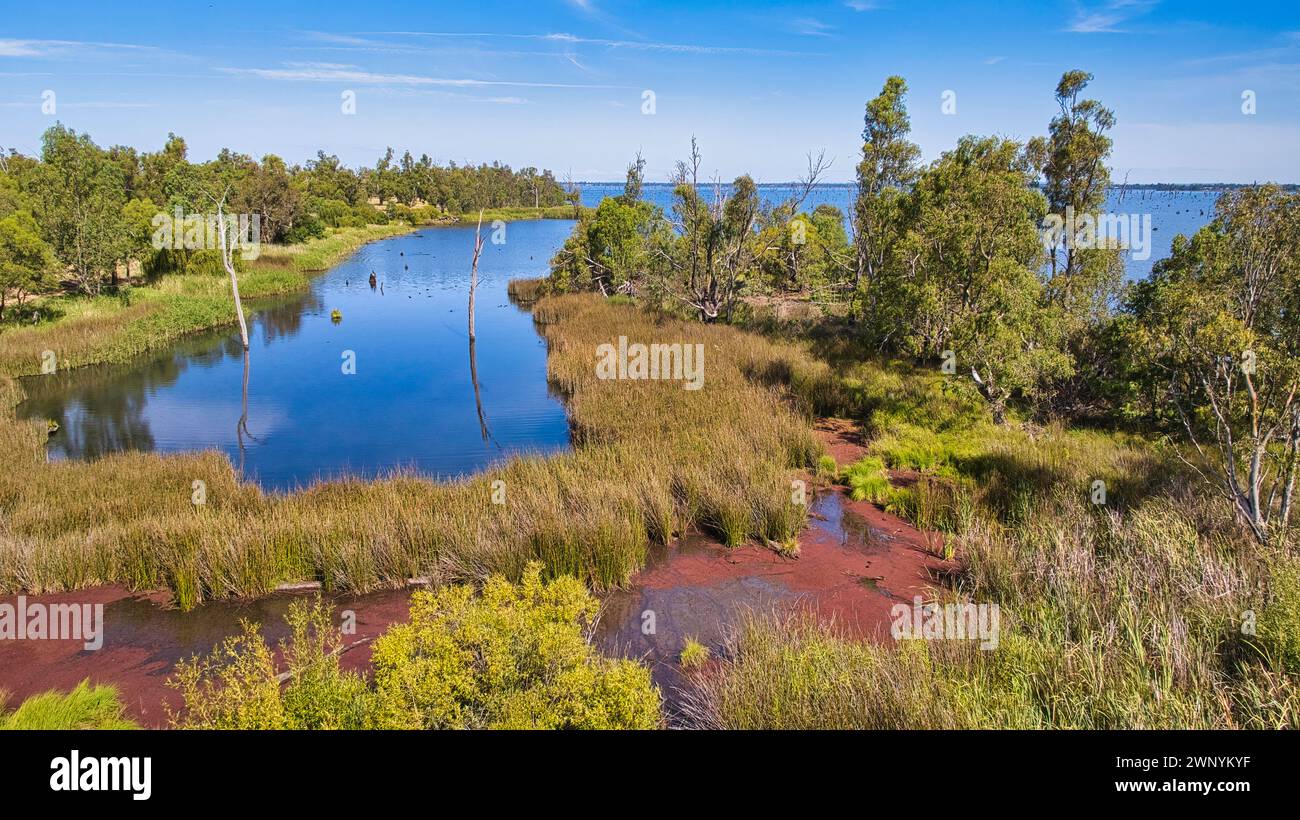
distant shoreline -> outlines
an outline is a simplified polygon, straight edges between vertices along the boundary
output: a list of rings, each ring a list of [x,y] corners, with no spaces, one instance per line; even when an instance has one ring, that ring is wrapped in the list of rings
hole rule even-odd
[[[1144,190],[1193,192],[1237,190],[1265,184],[1276,184],[1279,188],[1291,192],[1300,192],[1300,183],[1280,183],[1261,182],[1251,183],[1134,183],[1111,185],[1108,190]],[[573,183],[578,186],[623,186],[624,182],[620,180],[604,181],[595,181],[587,180]],[[758,188],[782,188],[796,186],[798,182],[761,182],[756,184]],[[847,182],[824,182],[817,186],[823,188],[851,189],[856,183]],[[673,188],[675,183],[663,182],[644,182],[644,188]],[[709,187],[712,183],[707,184],[701,183],[701,187]]]

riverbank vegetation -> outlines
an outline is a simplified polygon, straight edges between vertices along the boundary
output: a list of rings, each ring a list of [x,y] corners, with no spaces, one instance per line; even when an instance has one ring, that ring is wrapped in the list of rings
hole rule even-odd
[[[363,229],[376,224],[426,225],[454,223],[459,215],[489,209],[502,214],[565,216],[580,209],[578,187],[562,188],[550,172],[529,167],[516,171],[498,164],[474,166],[438,165],[426,155],[416,159],[408,152],[398,158],[390,147],[372,168],[352,170],[324,151],[301,166],[292,166],[273,154],[257,159],[225,149],[209,162],[191,162],[185,140],[172,133],[158,152],[142,152],[127,146],[100,147],[89,137],[58,124],[44,132],[40,156],[31,157],[13,152],[0,156],[0,323],[33,296],[66,292],[91,295],[115,291],[124,279],[221,270],[219,252],[202,226],[191,230],[189,219],[206,220],[223,199],[225,213],[239,225],[240,238],[266,248],[304,244],[342,229]],[[29,313],[18,309],[17,321],[28,321]],[[243,248],[245,262],[257,256]]]
[[[6,412],[0,423],[0,590],[40,592],[119,582],[140,590],[167,586],[184,608],[214,597],[262,595],[287,582],[318,579],[326,589],[362,591],[424,577],[442,583],[482,579],[494,573],[518,579],[529,561],[539,560],[550,575],[571,574],[599,590],[622,584],[643,564],[651,541],[662,543],[689,527],[699,527],[733,546],[750,539],[780,543],[792,539],[804,523],[805,509],[793,496],[791,481],[821,453],[804,410],[826,400],[830,371],[796,346],[765,342],[735,329],[660,317],[590,295],[572,295],[539,302],[534,314],[549,347],[548,378],[568,402],[575,450],[552,458],[516,458],[470,479],[443,483],[403,473],[377,481],[334,481],[286,495],[269,494],[240,481],[229,461],[216,453],[165,456],[127,452],[88,462],[46,462],[44,424],[16,421],[10,409],[20,396],[16,381],[3,382]],[[671,344],[685,341],[704,345],[707,377],[701,390],[686,390],[678,380],[600,380],[592,368],[593,350],[623,335]],[[191,500],[195,480],[205,482],[206,502],[198,507]],[[493,504],[494,482],[502,480],[507,504]],[[128,487],[130,492],[103,492],[103,487]]]
[[[0,375],[13,377],[39,374],[52,352],[54,368],[60,370],[95,364],[122,362],[147,351],[168,346],[183,335],[235,322],[235,310],[229,281],[219,269],[214,272],[177,273],[135,285],[121,284],[113,294],[86,295],[70,294],[45,299],[38,304],[37,321],[0,327]],[[293,245],[264,249],[258,260],[241,264],[240,289],[244,299],[257,299],[302,291],[309,286],[311,273],[336,264],[363,244],[411,230],[409,226],[391,224],[333,230],[324,237]]]
[[[1297,557],[1293,500],[1300,446],[1300,310],[1300,196],[1265,184],[1223,193],[1211,222],[1192,237],[1179,237],[1146,281],[1123,281],[1124,241],[1097,242],[1065,221],[1070,214],[1103,215],[1114,114],[1084,94],[1091,76],[1068,71],[1055,91],[1059,112],[1045,136],[1023,143],[971,136],[924,167],[908,135],[905,82],[893,77],[867,106],[854,212],[803,212],[801,187],[785,202],[763,205],[746,176],[702,194],[697,147],[678,167],[673,205],[667,213],[639,198],[641,163],[630,165],[625,192],[584,217],[554,260],[542,293],[592,291],[707,324],[737,324],[803,343],[833,369],[835,405],[860,422],[868,442],[866,458],[829,469],[850,491],[943,536],[944,557],[956,557],[960,570],[935,579],[932,603],[961,602],[999,606],[1001,639],[991,652],[959,639],[858,643],[824,623],[756,618],[744,624],[716,663],[697,670],[687,715],[695,725],[742,728],[1171,727],[1269,728],[1300,725],[1295,645]],[[814,156],[805,182],[814,182],[824,165]]]
[[[660,696],[646,667],[635,661],[603,658],[586,637],[600,606],[584,584],[569,575],[543,581],[540,564],[532,563],[516,585],[494,575],[481,587],[454,585],[412,594],[410,623],[396,624],[374,641],[371,676],[341,670],[338,659],[346,641],[332,621],[330,609],[319,601],[294,603],[287,617],[292,635],[280,648],[287,670],[278,673],[273,651],[252,622],[206,657],[181,662],[171,683],[183,696],[184,708],[172,721],[183,729],[654,729],[660,724]]]
[[[84,680],[69,693],[49,692],[31,696],[11,710],[7,712],[4,693],[0,690],[0,730],[110,730],[139,728],[125,714],[125,709],[115,688],[111,686],[93,685]]]

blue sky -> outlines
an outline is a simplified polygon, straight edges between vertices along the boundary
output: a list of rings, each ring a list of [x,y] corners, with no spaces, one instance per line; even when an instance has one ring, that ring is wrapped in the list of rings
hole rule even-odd
[[[1300,4],[1137,0],[958,3],[857,0],[805,3],[616,2],[609,0],[384,3],[104,2],[13,3],[0,1],[0,146],[34,153],[42,131],[57,119],[106,145],[120,143],[156,150],[171,130],[187,138],[194,159],[207,159],[222,147],[301,162],[323,147],[351,165],[372,164],[386,145],[447,160],[535,165],[588,180],[620,178],[629,159],[641,149],[652,181],[662,181],[696,134],[704,154],[703,171],[729,178],[747,171],[763,182],[788,181],[802,172],[808,151],[825,149],[834,162],[829,179],[849,180],[859,146],[863,104],[893,72],[908,80],[915,138],[928,161],[968,132],[1025,138],[1044,132],[1054,110],[1052,90],[1062,71],[1078,67],[1097,75],[1090,92],[1116,111],[1114,175],[1132,181],[1300,181]],[[1242,114],[1242,93],[1254,91],[1256,114]],[[356,114],[341,113],[345,91],[355,92]],[[941,111],[944,91],[955,92],[956,114]],[[55,114],[41,112],[42,93],[54,91]],[[654,114],[643,114],[643,93],[654,91]]]

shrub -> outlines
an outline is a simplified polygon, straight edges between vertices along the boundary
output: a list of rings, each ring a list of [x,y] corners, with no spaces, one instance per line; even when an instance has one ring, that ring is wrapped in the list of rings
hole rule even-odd
[[[340,670],[338,659],[344,642],[332,623],[331,609],[319,601],[293,603],[287,616],[292,636],[280,645],[287,671],[277,675],[274,655],[255,624],[244,622],[242,634],[227,639],[209,657],[180,663],[171,684],[182,693],[186,709],[172,721],[181,728],[340,729],[377,728],[656,728],[660,719],[660,698],[647,669],[635,661],[606,659],[594,651],[585,634],[599,606],[583,585],[569,575],[543,582],[540,563],[531,563],[518,586],[494,575],[479,595],[468,585],[449,586],[412,595],[410,623],[393,626],[373,644],[374,687],[359,674]]]
[[[394,626],[375,644],[376,725],[397,728],[655,728],[660,722],[660,697],[645,667],[632,661],[607,659],[598,655],[582,633],[598,612],[598,603],[580,582],[568,575],[543,582],[540,564],[531,563],[517,586],[496,575],[488,580],[480,597],[468,586],[460,585],[413,594],[410,624]]]
[[[882,503],[889,498],[891,488],[884,464],[879,457],[868,456],[844,469],[844,479],[849,488],[850,497],[855,500],[868,500],[874,503]]]

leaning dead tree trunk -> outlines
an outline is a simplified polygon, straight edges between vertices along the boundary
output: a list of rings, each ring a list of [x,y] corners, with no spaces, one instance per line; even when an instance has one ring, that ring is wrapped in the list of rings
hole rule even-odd
[[[481,236],[481,227],[483,212],[481,208],[478,220],[472,262],[468,306],[468,334],[471,342],[475,341],[475,300],[479,259],[485,242]]]
[[[234,245],[233,239],[228,241],[224,211],[224,204],[229,188],[223,192],[220,199],[213,198],[217,206],[217,218],[220,250],[223,264],[230,277],[235,308],[240,328],[243,347],[246,352],[249,348],[249,342],[248,331],[239,291],[238,280],[233,261]]]

